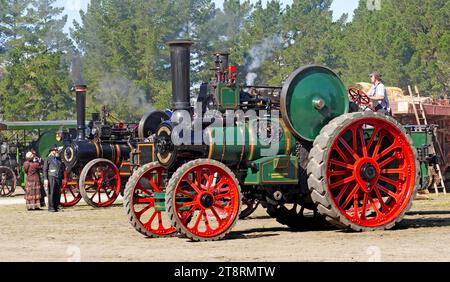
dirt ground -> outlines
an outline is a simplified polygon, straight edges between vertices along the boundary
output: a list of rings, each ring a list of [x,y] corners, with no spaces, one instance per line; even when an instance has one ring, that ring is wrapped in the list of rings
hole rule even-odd
[[[26,212],[23,196],[5,199],[0,199],[0,261],[182,261],[249,261],[253,262],[258,261],[450,261],[450,195],[432,195],[430,200],[416,201],[411,212],[406,217],[394,230],[363,233],[355,233],[336,230],[293,232],[267,216],[265,211],[260,207],[249,219],[239,221],[227,239],[217,242],[194,243],[184,238],[151,239],[143,237],[133,229],[126,219],[124,210],[120,203],[110,208],[102,209],[95,209],[82,204],[55,214],[44,211]]]

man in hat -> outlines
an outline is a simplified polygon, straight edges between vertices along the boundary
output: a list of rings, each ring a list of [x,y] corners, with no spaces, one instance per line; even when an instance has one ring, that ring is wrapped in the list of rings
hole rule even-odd
[[[60,157],[60,150],[56,144],[51,149],[50,154],[48,158],[44,163],[44,186],[48,191],[48,206],[49,212],[58,212],[60,201],[61,194],[62,182],[64,175],[65,166]]]
[[[375,111],[382,112],[388,115],[392,115],[391,109],[386,88],[382,80],[382,75],[378,72],[374,72],[369,75],[369,76],[373,85],[368,94],[369,98],[374,102]]]

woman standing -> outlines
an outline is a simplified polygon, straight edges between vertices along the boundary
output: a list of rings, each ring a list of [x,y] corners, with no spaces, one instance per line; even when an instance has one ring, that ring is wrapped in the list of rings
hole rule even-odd
[[[41,207],[45,207],[45,196],[42,192],[43,188],[42,187],[40,176],[40,172],[42,168],[41,164],[36,156],[31,152],[26,153],[26,160],[24,164],[24,170],[27,174],[26,185],[26,189],[25,187],[26,192],[25,196],[27,209],[30,210],[41,210]]]

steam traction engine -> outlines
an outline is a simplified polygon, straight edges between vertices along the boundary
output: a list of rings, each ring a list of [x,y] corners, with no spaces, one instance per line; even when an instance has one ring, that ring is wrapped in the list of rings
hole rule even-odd
[[[131,174],[134,168],[130,162],[130,158],[137,158],[134,162],[136,165],[153,161],[153,144],[142,144],[135,146],[139,137],[143,140],[148,135],[143,129],[152,130],[148,122],[156,117],[159,123],[162,118],[168,119],[165,113],[153,112],[143,116],[148,123],[127,126],[123,123],[113,124],[106,121],[106,110],[101,118],[99,113],[94,113],[87,128],[85,122],[85,112],[86,86],[75,86],[77,105],[77,138],[67,143],[63,150],[62,158],[67,168],[62,191],[61,201],[62,205],[67,207],[75,205],[83,198],[85,202],[94,207],[107,207],[114,203],[121,192],[121,188]]]
[[[236,82],[226,54],[219,54],[215,79],[201,88],[199,101],[207,101],[206,110],[216,110],[214,115],[209,111],[200,119],[202,112],[193,113],[190,103],[189,75],[191,42],[181,40],[170,43],[173,92],[173,115],[171,120],[161,123],[153,135],[157,161],[143,166],[134,172],[127,184],[124,197],[124,206],[133,227],[146,236],[168,236],[178,232],[196,241],[216,240],[222,238],[232,229],[239,217],[243,199],[257,199],[272,217],[293,228],[302,228],[307,221],[318,222],[324,219],[339,227],[360,231],[392,228],[410,207],[418,186],[419,169],[416,150],[410,137],[402,126],[393,119],[382,114],[369,111],[349,112],[350,105],[365,106],[360,102],[368,99],[363,92],[351,90],[351,104],[346,89],[338,76],[328,68],[315,65],[303,67],[292,73],[282,87],[253,87],[250,92],[244,92]],[[251,111],[280,110],[281,118],[274,114],[252,115]],[[315,217],[305,217],[305,209],[314,211]],[[231,119],[224,113],[228,110],[237,111]]]

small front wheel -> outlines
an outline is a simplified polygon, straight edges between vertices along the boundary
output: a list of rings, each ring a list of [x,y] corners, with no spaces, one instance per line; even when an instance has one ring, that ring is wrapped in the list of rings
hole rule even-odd
[[[202,159],[189,162],[179,168],[172,176],[168,184],[166,196],[166,207],[173,225],[178,231],[194,241],[210,241],[219,240],[229,233],[238,220],[241,207],[241,191],[237,179],[231,170],[223,164],[214,160]]]

